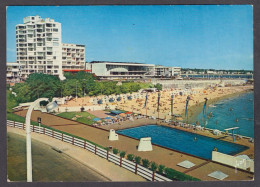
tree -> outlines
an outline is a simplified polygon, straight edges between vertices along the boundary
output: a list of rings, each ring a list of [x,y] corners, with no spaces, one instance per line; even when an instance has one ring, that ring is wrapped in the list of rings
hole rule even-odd
[[[120,153],[120,157],[123,158],[124,158],[126,153],[127,152],[123,151],[121,152]]]
[[[46,97],[50,99],[51,99],[56,96],[59,96],[60,94],[60,81],[58,77],[51,75],[39,73],[33,73],[35,74],[30,74],[28,78],[26,79],[25,84],[26,82],[30,89],[30,95],[31,101],[33,101],[41,97]]]
[[[135,162],[138,164],[140,164],[141,160],[141,157],[137,156],[135,158]]]
[[[114,147],[113,152],[114,154],[118,154],[119,150],[115,148]]]
[[[161,174],[165,173],[164,172],[165,166],[163,165],[159,165],[158,168],[158,172]]]
[[[151,170],[153,171],[152,180],[153,181],[154,181],[155,175],[156,170],[157,170],[158,165],[154,162],[152,162],[151,165]]]
[[[129,161],[133,161],[134,157],[134,155],[133,154],[129,154],[128,153],[127,158]]]
[[[65,80],[62,84],[63,84],[62,87],[62,92],[64,96],[69,96],[71,95],[76,96],[76,95],[81,97],[82,95],[83,97],[82,88],[78,82],[77,79],[67,79],[69,80]]]
[[[8,91],[7,89],[7,98],[6,96],[7,100],[7,112],[10,113],[14,111],[11,109],[18,105],[17,100],[16,102],[16,98],[9,89]]]
[[[144,167],[148,168],[150,164],[149,160],[147,159],[142,159],[142,163]]]
[[[22,103],[26,102],[33,101],[31,98],[31,90],[27,83],[17,83],[13,88],[13,90],[17,95],[16,99],[17,103]]]
[[[152,171],[156,171],[158,167],[158,165],[154,162],[152,162],[151,165],[151,169]]]
[[[138,167],[138,163],[139,165],[141,161],[141,157],[137,156],[133,159],[135,159],[135,164],[136,162],[135,169],[135,174],[137,174]]]
[[[153,87],[157,88],[157,90],[162,90],[162,84],[158,83]]]

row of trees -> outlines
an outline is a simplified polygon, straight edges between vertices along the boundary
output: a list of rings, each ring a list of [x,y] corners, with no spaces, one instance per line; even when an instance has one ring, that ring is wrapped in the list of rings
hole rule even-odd
[[[142,159],[141,157],[133,155],[134,154],[129,154],[128,153],[127,158],[129,161],[133,161],[137,164],[141,164],[143,167],[151,169],[153,172],[153,176],[154,178],[154,173],[157,172],[162,175],[164,175],[168,178],[173,180],[182,181],[199,181],[199,179],[193,177],[177,171],[171,168],[167,168],[163,165],[159,165],[154,162],[151,162],[147,159]],[[119,151],[119,150],[115,148],[112,150],[114,154],[118,154],[119,153],[120,158],[124,158],[126,154],[126,152],[124,151]],[[106,149],[109,150],[109,148]],[[121,160],[120,163],[121,165]],[[136,170],[135,172],[137,172]]]
[[[96,78],[93,74],[81,71],[75,74],[65,73],[66,80],[60,81],[56,76],[45,74],[37,74],[39,73],[32,74],[26,79],[24,83],[18,83],[12,87],[13,91],[17,94],[16,101],[19,103],[26,102],[30,102],[35,100],[41,97],[54,98],[52,97],[76,96],[81,97],[87,95],[91,96],[116,94],[129,93],[136,92],[142,88],[155,87],[151,84],[146,83],[130,82],[124,82],[118,86],[116,81],[101,81]],[[156,87],[161,90],[161,85],[157,83]]]

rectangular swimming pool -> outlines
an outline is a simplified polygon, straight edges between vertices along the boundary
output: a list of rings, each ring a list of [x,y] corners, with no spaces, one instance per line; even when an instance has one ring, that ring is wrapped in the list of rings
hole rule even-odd
[[[169,127],[154,125],[147,125],[143,126],[126,129],[115,131],[119,134],[125,135],[134,138],[139,139],[145,137],[151,137],[152,143],[165,147],[185,153],[193,155],[206,159],[211,159],[212,155],[212,150],[216,147],[218,151],[225,154],[234,155],[245,150],[249,147],[241,145],[228,142],[196,134],[175,129]]]

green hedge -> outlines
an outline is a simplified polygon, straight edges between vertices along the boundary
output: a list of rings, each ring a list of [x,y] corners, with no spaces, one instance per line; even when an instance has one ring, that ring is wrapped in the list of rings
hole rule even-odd
[[[166,177],[170,178],[169,179],[181,181],[199,181],[201,180],[196,178],[185,174],[177,171],[171,168],[166,168],[165,171]]]

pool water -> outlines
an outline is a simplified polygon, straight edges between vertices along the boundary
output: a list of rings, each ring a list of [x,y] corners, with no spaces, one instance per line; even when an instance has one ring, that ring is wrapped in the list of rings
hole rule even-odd
[[[234,155],[247,149],[248,147],[241,145],[236,144],[204,136],[198,135],[194,133],[187,132],[172,128],[163,126],[153,125],[146,125],[148,126],[143,126],[115,131],[119,134],[125,135],[134,138],[139,139],[145,137],[151,137],[152,143],[172,149],[206,159],[211,159],[212,155],[212,150],[216,147],[218,151],[225,154]]]

